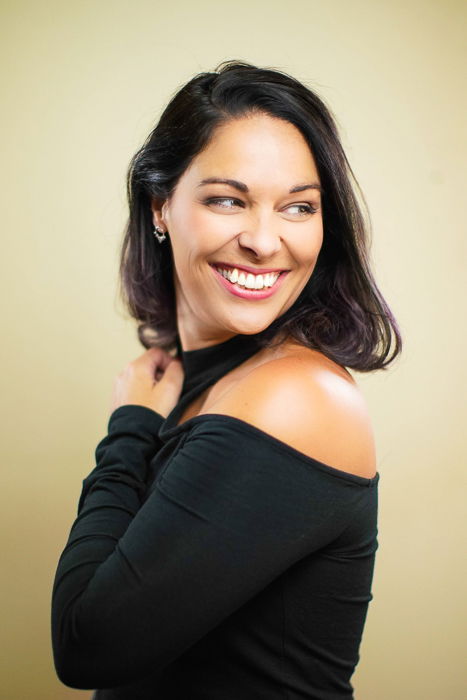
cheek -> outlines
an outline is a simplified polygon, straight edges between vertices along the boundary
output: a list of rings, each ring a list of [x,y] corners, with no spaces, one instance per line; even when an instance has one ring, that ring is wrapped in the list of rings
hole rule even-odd
[[[183,282],[184,288],[196,289],[199,284],[204,284],[203,280],[206,273],[207,258],[216,253],[228,239],[228,235],[223,235],[218,221],[216,222],[214,216],[200,207],[192,208],[177,211],[177,217],[172,217],[170,231],[174,264],[180,278]]]
[[[289,243],[289,248],[295,260],[305,267],[308,268],[316,263],[317,258],[321,249],[323,240],[323,230],[322,221],[318,220],[311,229],[302,236],[295,238]]]
[[[217,217],[205,207],[194,207],[178,213],[176,219],[172,219],[174,250],[190,262],[196,262],[196,258],[212,254],[229,241],[236,231],[232,217]]]
[[[172,247],[175,263],[178,269],[184,268],[192,263],[192,262],[203,248],[205,239],[205,229],[202,215],[197,211],[188,207],[184,209],[178,210],[176,216],[172,216],[170,223],[169,234],[171,237]]]
[[[314,258],[316,259],[318,256],[323,244],[324,232],[322,219],[320,219],[315,233],[313,251],[314,249]]]

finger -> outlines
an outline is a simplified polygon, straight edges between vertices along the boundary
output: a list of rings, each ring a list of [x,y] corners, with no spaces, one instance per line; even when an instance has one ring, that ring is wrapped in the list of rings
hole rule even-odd
[[[182,384],[184,379],[184,374],[183,365],[180,359],[172,358],[171,362],[167,366],[164,372],[164,377],[165,381],[172,383],[178,386]]]
[[[152,376],[153,376],[158,369],[165,370],[172,358],[168,353],[161,348],[157,347],[152,347],[147,350],[134,361],[135,366],[142,368]]]
[[[168,369],[167,368],[175,358],[172,356],[167,352],[163,351],[163,354],[160,361],[159,367],[164,370]]]

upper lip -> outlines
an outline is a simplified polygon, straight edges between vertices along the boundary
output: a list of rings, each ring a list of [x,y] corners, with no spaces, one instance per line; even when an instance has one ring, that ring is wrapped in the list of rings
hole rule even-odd
[[[258,275],[259,274],[263,274],[286,271],[284,268],[255,268],[245,265],[223,262],[214,262],[209,264],[217,267],[226,268],[235,268],[244,270],[247,272]]]

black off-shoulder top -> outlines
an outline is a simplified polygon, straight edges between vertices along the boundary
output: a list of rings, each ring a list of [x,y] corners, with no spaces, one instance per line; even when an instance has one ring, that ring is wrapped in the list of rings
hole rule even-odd
[[[177,425],[184,409],[206,388],[258,351],[257,335],[237,335],[220,344],[188,352],[178,346],[186,374],[180,401],[167,418],[139,404],[119,406],[110,416],[107,434],[96,447],[96,466],[84,481],[76,518],[57,567],[52,598],[52,640],[56,670],[63,683],[76,688],[93,689],[95,700],[299,700],[341,700],[354,698],[351,677],[359,658],[359,648],[370,599],[377,539],[377,488],[379,477],[365,478],[317,461],[241,419],[218,414],[197,415]]]

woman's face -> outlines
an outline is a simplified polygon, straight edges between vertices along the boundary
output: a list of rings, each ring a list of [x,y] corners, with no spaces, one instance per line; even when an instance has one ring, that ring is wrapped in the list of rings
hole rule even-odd
[[[238,333],[249,334],[262,331],[293,304],[311,276],[322,245],[323,234],[320,183],[313,156],[300,131],[290,123],[264,114],[233,119],[217,129],[207,147],[195,157],[180,179],[171,198],[159,208],[153,203],[153,222],[168,231],[172,245],[178,325],[183,347],[188,350],[223,341]],[[231,182],[212,182],[217,179]]]

